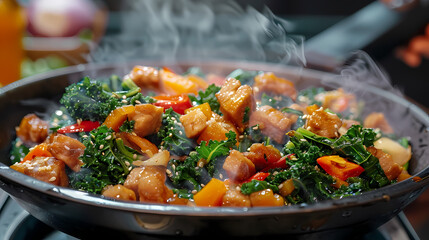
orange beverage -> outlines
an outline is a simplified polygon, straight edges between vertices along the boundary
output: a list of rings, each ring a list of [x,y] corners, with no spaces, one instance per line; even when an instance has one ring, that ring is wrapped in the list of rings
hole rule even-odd
[[[14,0],[0,0],[0,86],[4,86],[15,81],[20,79],[21,73],[21,65],[24,55],[23,45],[22,40],[25,29],[25,22],[24,9]]]

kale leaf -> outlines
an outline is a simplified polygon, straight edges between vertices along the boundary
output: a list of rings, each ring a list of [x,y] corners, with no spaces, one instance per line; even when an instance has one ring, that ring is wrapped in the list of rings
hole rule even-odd
[[[212,140],[208,142],[202,141],[199,146],[196,147],[195,151],[192,151],[184,161],[175,159],[170,160],[168,168],[172,172],[169,177],[174,187],[179,188],[186,188],[190,190],[194,189],[199,191],[201,188],[201,184],[205,184],[216,174],[217,166],[223,163],[224,158],[229,155],[230,149],[235,147],[236,141],[236,134],[231,131],[226,134],[227,139],[222,141]],[[203,161],[203,165],[198,164]]]
[[[242,85],[247,85],[252,86],[254,82],[254,77],[258,75],[261,72],[257,71],[251,71],[240,69],[236,69],[227,76],[227,78],[234,78],[238,80],[239,80]]]
[[[83,190],[94,193],[101,193],[102,189],[107,185],[123,184],[127,176],[131,170],[133,161],[141,155],[136,151],[124,145],[123,140],[119,138],[115,138],[114,131],[104,125],[103,125],[98,128],[91,131],[88,136],[82,136],[83,142],[85,149],[83,154],[80,158],[85,164],[81,167],[85,170],[70,175],[70,181],[73,188]]]
[[[89,77],[85,77],[82,81],[71,85],[65,88],[65,92],[59,102],[64,105],[68,113],[72,118],[77,119],[96,121],[103,121],[107,117],[110,112],[116,108],[121,105],[119,99],[112,97],[106,92],[102,88],[102,84],[98,82],[92,82]]]
[[[180,114],[176,113],[172,108],[168,108],[163,114],[162,119],[162,126],[156,135],[159,142],[159,147],[168,150],[172,155],[181,156],[189,155],[189,154],[194,148],[196,144],[194,140],[186,137],[183,125],[180,122]]]
[[[222,88],[213,84],[212,84],[208,86],[208,88],[204,91],[199,91],[197,96],[191,95],[189,95],[190,100],[193,102],[193,105],[200,105],[207,102],[209,104],[212,111],[220,115],[222,115],[221,111],[220,110],[220,105],[215,95]]]

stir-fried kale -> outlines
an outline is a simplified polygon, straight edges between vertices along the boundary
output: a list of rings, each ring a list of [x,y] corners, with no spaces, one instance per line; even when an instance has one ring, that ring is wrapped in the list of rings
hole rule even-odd
[[[209,104],[212,111],[220,115],[222,115],[221,111],[220,110],[220,105],[215,95],[222,88],[213,84],[212,84],[208,86],[208,88],[204,91],[199,91],[197,96],[191,95],[189,95],[190,100],[193,102],[193,105],[200,105],[207,102]]]
[[[201,188],[201,184],[206,184],[215,174],[219,174],[217,171],[223,162],[224,158],[229,155],[230,149],[235,147],[236,141],[236,134],[231,131],[226,133],[227,139],[222,141],[211,140],[207,143],[203,141],[196,147],[195,151],[191,152],[187,158],[183,161],[175,159],[170,160],[168,168],[173,172],[169,177],[175,188],[185,188],[192,191],[194,189],[199,191]]]
[[[307,104],[310,105],[316,104],[320,106],[321,104],[321,102],[319,100],[315,99],[316,95],[325,92],[325,89],[321,87],[309,87],[298,92],[298,96],[297,98],[298,102],[302,102]]]
[[[254,143],[260,143],[266,141],[266,137],[262,134],[261,130],[258,125],[254,125],[247,128],[246,127],[244,131],[242,134],[239,138],[239,142],[238,151],[242,152],[246,152],[249,147]]]
[[[227,76],[227,78],[234,78],[238,80],[239,80],[242,85],[249,85],[249,86],[253,85],[254,81],[254,77],[258,75],[261,72],[257,71],[249,71],[241,69],[236,69]]]
[[[280,95],[275,95],[271,94],[263,93],[261,97],[261,101],[260,105],[267,105],[272,107],[278,110],[281,110],[289,106],[293,103],[293,100],[290,98],[286,96]]]
[[[297,131],[292,131],[288,134],[292,136],[300,134],[307,139],[329,147],[340,155],[348,157],[356,163],[362,166],[366,171],[362,174],[369,179],[371,186],[378,187],[384,186],[390,183],[380,165],[379,160],[365,149],[365,146],[370,146],[374,142],[376,134],[370,129],[363,128],[359,125],[354,125],[343,135],[337,139],[332,139],[320,136],[302,128],[297,129]]]
[[[91,81],[90,77],[86,77],[81,81],[66,87],[65,92],[59,102],[63,104],[67,112],[74,120],[78,119],[85,120],[98,121],[102,122],[108,115],[111,111],[121,106],[131,104],[133,105],[143,103],[150,103],[156,101],[149,96],[143,96],[140,92],[141,89],[134,84],[131,79],[126,79],[121,83],[124,85],[120,91],[116,91],[110,92],[103,89],[103,83],[96,81]]]
[[[266,181],[254,180],[249,181],[251,182],[243,183],[241,187],[241,192],[246,195],[248,195],[254,192],[263,191],[261,190],[267,189],[271,189],[276,192],[279,190],[278,186],[271,184]]]
[[[156,135],[157,141],[159,142],[159,146],[169,151],[173,155],[180,156],[184,156],[189,154],[194,148],[196,144],[194,140],[187,138],[185,133],[184,128],[180,121],[180,114],[176,113],[172,108],[168,108],[163,114],[162,119],[162,126]]]
[[[101,83],[97,82],[92,82],[89,77],[85,77],[82,81],[71,85],[65,88],[65,92],[61,99],[60,98],[60,103],[64,105],[67,111],[73,119],[78,119],[96,121],[103,121],[108,115],[111,111],[120,106],[120,101],[116,98],[110,96],[107,92],[103,91]]]
[[[123,140],[115,137],[113,130],[103,125],[98,128],[90,132],[89,136],[83,137],[83,143],[86,147],[84,153],[80,158],[84,164],[80,172],[70,174],[70,182],[73,188],[83,190],[94,193],[101,193],[102,189],[107,185],[123,184],[127,176],[131,170],[133,161],[141,155],[138,152],[124,145]]]
[[[12,163],[13,164],[19,162],[27,155],[29,151],[29,147],[26,146],[20,138],[17,138],[13,141],[12,146],[10,152],[10,159]]]

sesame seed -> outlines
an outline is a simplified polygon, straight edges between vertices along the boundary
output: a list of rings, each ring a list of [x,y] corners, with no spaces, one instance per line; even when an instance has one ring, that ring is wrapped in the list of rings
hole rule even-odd
[[[137,159],[137,154],[133,154],[133,159]]]
[[[54,176],[50,178],[49,181],[50,182],[52,182],[56,180],[56,177]]]
[[[283,186],[283,184],[281,184],[277,186],[279,187],[277,188],[281,189]]]
[[[100,150],[104,148],[104,145],[102,143],[99,147]]]
[[[196,194],[197,193],[197,189],[196,191],[195,189],[191,191],[192,194]]]
[[[120,101],[125,104],[128,103],[127,100],[123,99],[125,100]]]
[[[112,138],[112,135],[108,135],[108,137],[107,135],[105,139],[108,140]]]
[[[184,133],[181,131],[179,131],[179,134],[182,135]]]
[[[138,100],[134,101],[138,104],[140,104],[142,103]]]
[[[223,174],[219,174],[219,176],[222,180],[223,178]]]
[[[202,183],[199,185],[202,187],[206,186]]]
[[[125,165],[130,166],[130,163],[127,161],[125,161]]]
[[[172,174],[171,170],[167,169],[166,168],[166,172],[169,176],[170,175]]]
[[[236,186],[236,190],[239,191],[241,190],[240,186]]]
[[[77,119],[77,123],[79,126],[82,122],[82,119]]]
[[[127,98],[126,95],[122,95],[122,99],[126,99]]]

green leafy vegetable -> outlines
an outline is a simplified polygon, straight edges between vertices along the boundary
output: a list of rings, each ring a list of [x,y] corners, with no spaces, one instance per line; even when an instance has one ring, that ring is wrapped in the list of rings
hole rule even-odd
[[[254,77],[258,75],[261,72],[257,71],[249,71],[241,69],[236,69],[227,76],[227,78],[234,78],[238,80],[239,80],[242,85],[249,85],[249,86],[253,85],[254,81]]]
[[[116,138],[111,129],[103,125],[98,128],[90,132],[89,136],[83,138],[83,143],[86,147],[84,153],[80,158],[83,162],[83,171],[71,174],[70,180],[72,187],[94,193],[101,193],[102,189],[107,185],[123,184],[127,176],[131,170],[133,161],[141,156],[138,152],[124,145],[122,139]]]
[[[13,164],[19,162],[28,154],[29,150],[30,149],[26,146],[25,145],[21,139],[17,138],[13,141],[12,146],[10,153],[10,159],[12,163]]]
[[[307,105],[311,105],[316,104],[320,106],[322,105],[320,101],[314,98],[318,95],[318,94],[326,92],[324,88],[318,87],[311,87],[302,90],[298,92],[298,96],[297,98],[298,102],[306,103]]]
[[[244,183],[242,184],[241,188],[241,192],[244,194],[248,195],[254,192],[263,191],[261,190],[267,189],[271,189],[276,192],[279,190],[277,186],[269,183],[265,181],[255,180],[251,180],[250,182]]]
[[[180,114],[177,113],[171,108],[165,111],[162,118],[162,126],[157,134],[158,141],[160,141],[159,147],[161,147],[169,151],[173,155],[180,156],[184,156],[189,154],[194,148],[196,144],[194,140],[186,137],[183,125],[181,125],[180,120]]]
[[[180,188],[184,187],[193,190],[193,189],[200,190],[201,188],[200,183],[206,184],[215,174],[216,166],[222,164],[221,159],[229,155],[230,149],[234,147],[236,143],[236,134],[231,131],[225,135],[229,139],[221,141],[211,140],[207,143],[203,141],[196,147],[195,151],[191,152],[187,158],[183,161],[174,159],[169,162],[169,168],[172,173],[169,177],[175,187]],[[203,165],[198,164],[203,161]]]
[[[204,91],[199,91],[197,96],[191,95],[189,95],[190,100],[193,102],[193,105],[200,105],[207,102],[209,104],[212,111],[220,115],[222,115],[221,111],[220,110],[220,105],[215,95],[222,88],[213,84],[212,84],[208,86],[208,88]]]
[[[365,149],[365,146],[369,146],[374,140],[375,135],[371,133],[371,129],[364,129],[359,125],[353,125],[348,131],[348,132],[336,140],[322,137],[302,128],[297,129],[297,133],[301,134],[307,139],[331,147],[333,150],[341,155],[348,157],[356,163],[362,166],[365,170],[364,174],[366,174],[370,180],[371,187],[372,186],[382,187],[390,183],[380,165],[379,160]],[[293,131],[289,134],[294,135]]]

